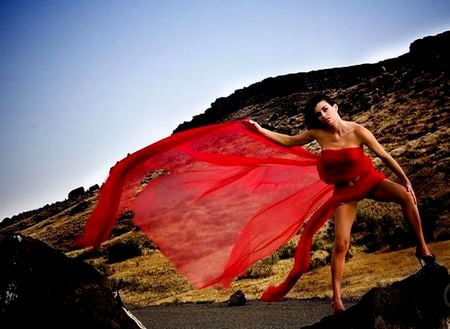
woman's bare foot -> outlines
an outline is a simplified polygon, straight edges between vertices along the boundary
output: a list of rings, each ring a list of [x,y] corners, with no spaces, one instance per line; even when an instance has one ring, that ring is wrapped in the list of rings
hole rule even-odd
[[[333,313],[336,314],[345,311],[345,307],[341,299],[340,298],[338,299],[333,299],[332,304]]]

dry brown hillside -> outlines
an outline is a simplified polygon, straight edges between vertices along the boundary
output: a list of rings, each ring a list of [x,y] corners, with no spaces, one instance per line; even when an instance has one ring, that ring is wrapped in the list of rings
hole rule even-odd
[[[301,106],[315,92],[326,92],[337,101],[342,115],[367,126],[404,168],[414,185],[428,240],[441,263],[450,266],[448,251],[450,246],[449,192],[450,136],[449,115],[450,111],[449,58],[450,31],[438,35],[414,41],[407,54],[377,63],[291,74],[266,79],[217,100],[203,113],[180,125],[175,132],[206,124],[250,117],[270,128],[285,133],[295,133],[304,128]],[[184,301],[223,301],[229,294],[230,290],[220,291],[213,289],[194,291],[185,279],[179,275],[151,243],[132,223],[132,214],[123,214],[111,237],[98,251],[76,249],[72,243],[75,236],[81,233],[85,222],[97,201],[99,189],[95,186],[87,190],[73,191],[68,199],[5,219],[0,225],[0,233],[17,232],[34,237],[71,256],[85,259],[111,278],[111,282],[121,289],[125,302],[140,306],[163,302]],[[372,286],[385,284],[408,275],[418,267],[412,253],[413,238],[397,206],[364,201],[359,204],[357,221],[354,227],[352,257],[349,261],[351,273],[346,282],[347,295],[359,295]],[[332,220],[329,225],[323,229],[314,243],[314,268],[293,291],[289,297],[328,296],[328,268],[320,266],[327,264],[332,238]],[[241,288],[251,297],[257,297],[267,283],[279,281],[289,270],[294,242],[283,248],[277,255],[253,268],[244,279],[237,280],[231,290]],[[316,151],[317,146],[312,144],[307,147]]]

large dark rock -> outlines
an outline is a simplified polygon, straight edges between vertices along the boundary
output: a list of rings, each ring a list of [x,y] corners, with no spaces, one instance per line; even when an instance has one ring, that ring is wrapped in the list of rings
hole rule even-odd
[[[0,235],[0,321],[2,329],[11,328],[97,328],[139,328],[139,322],[134,321],[127,313],[126,308],[114,298],[113,293],[107,286],[104,277],[90,265],[80,260],[70,258],[40,241],[35,239],[17,234]]]
[[[85,192],[85,191],[84,187],[79,187],[70,191],[68,195],[68,199],[71,200],[75,199],[82,196]]]
[[[374,288],[364,295],[359,302],[344,312],[323,318],[321,321],[302,329],[326,329],[331,328],[358,329],[450,329],[450,279],[447,268],[437,264],[432,264],[424,267],[414,275],[383,288]]]

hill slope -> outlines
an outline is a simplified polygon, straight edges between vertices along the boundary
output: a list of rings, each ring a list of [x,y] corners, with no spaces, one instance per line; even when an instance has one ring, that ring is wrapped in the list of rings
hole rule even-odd
[[[366,125],[400,163],[412,181],[419,199],[419,205],[429,241],[439,241],[450,240],[449,197],[449,138],[450,134],[449,115],[450,111],[449,58],[450,31],[415,41],[411,44],[409,53],[374,64],[367,64],[292,74],[270,78],[236,91],[230,96],[217,99],[205,112],[180,125],[175,132],[190,128],[212,123],[251,117],[268,127],[281,132],[293,134],[304,128],[301,106],[315,92],[327,93],[338,102],[342,116]],[[74,237],[81,233],[85,222],[97,201],[98,188],[94,187],[88,191],[59,202],[6,219],[0,225],[0,232],[17,232],[37,238],[55,248],[87,260],[113,278],[120,288],[125,289],[128,299],[141,306],[152,301],[191,293],[191,288],[158,253],[144,235],[133,226],[130,215],[121,218],[111,237],[99,251],[77,250],[72,243]],[[358,250],[371,251],[389,249],[401,249],[415,244],[410,235],[403,233],[407,229],[398,208],[390,204],[376,204],[370,201],[362,201],[359,207],[357,221],[354,228],[353,242]],[[129,258],[143,252],[147,257],[132,258],[131,263],[110,264],[114,245],[128,246],[128,251],[121,251]],[[329,247],[332,232],[326,227],[320,235],[325,242],[315,244],[318,250]],[[274,266],[275,275],[282,277],[289,267],[284,265],[289,259]],[[136,292],[151,291],[152,295],[143,301],[135,301]],[[310,144],[308,148],[315,151],[318,145]],[[256,280],[267,284],[267,279]],[[247,285],[256,285],[254,280]]]

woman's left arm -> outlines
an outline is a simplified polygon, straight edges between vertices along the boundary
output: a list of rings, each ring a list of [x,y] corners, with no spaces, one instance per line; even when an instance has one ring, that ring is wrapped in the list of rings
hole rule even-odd
[[[394,158],[389,154],[368,129],[360,125],[356,131],[356,132],[361,142],[371,149],[386,165],[400,180],[407,190],[413,197],[415,204],[416,202],[416,198],[410,181],[406,175],[404,171]]]

